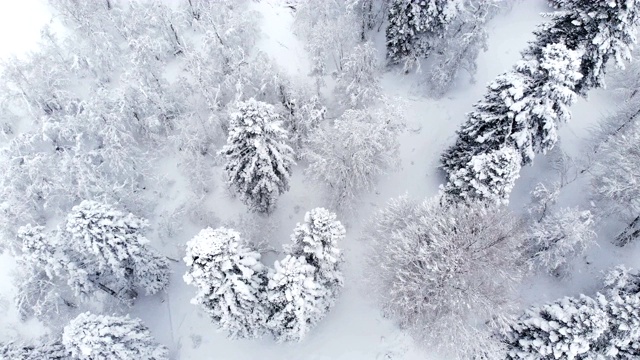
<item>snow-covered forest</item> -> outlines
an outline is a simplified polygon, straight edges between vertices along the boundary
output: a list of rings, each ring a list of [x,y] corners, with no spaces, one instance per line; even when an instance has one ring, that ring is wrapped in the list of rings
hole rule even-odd
[[[0,360],[133,359],[315,360],[400,359],[640,359],[640,50],[636,50],[640,0],[33,0],[0,4],[0,233]]]

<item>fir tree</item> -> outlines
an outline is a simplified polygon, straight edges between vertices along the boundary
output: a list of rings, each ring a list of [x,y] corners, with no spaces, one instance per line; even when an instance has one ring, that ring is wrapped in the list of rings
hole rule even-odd
[[[278,196],[289,189],[289,180],[294,156],[293,151],[286,143],[289,134],[280,127],[280,117],[271,105],[251,99],[238,104],[238,112],[232,114],[229,134],[226,145],[221,152],[227,159],[225,170],[228,184],[240,195],[240,199],[253,211],[269,213],[274,210]]]
[[[154,340],[147,328],[140,319],[118,316],[95,315],[88,312],[79,315],[65,327],[62,336],[62,342],[74,359],[83,360],[129,360],[133,359],[148,360],[168,360],[168,350]]]
[[[233,338],[259,338],[263,333],[268,314],[264,304],[264,294],[267,280],[266,270],[260,261],[261,255],[247,247],[242,241],[239,233],[231,229],[221,228],[216,229],[206,228],[187,243],[186,255],[184,259],[189,268],[184,277],[185,282],[198,286],[198,292],[192,303],[202,305],[213,320]]]
[[[322,287],[327,297],[323,302],[327,307],[325,311],[334,304],[339,292],[343,285],[341,266],[344,261],[343,255],[337,243],[344,238],[345,230],[341,223],[335,220],[336,215],[323,208],[316,208],[306,213],[304,223],[298,223],[294,229],[291,239],[293,243],[288,249],[288,253],[294,257],[304,258],[307,264],[312,266],[316,269],[314,278],[318,286]]]
[[[609,327],[609,320],[606,311],[602,310],[597,301],[589,297],[583,295],[576,299],[568,297],[542,307],[530,309],[515,322],[511,327],[505,338],[505,342],[509,347],[507,359],[571,359],[596,358],[588,355],[594,355],[597,350],[597,343],[603,340]]]
[[[276,261],[274,271],[270,277],[267,289],[268,302],[271,307],[271,314],[266,324],[278,342],[291,341],[301,341],[312,327],[325,315],[325,309],[330,308],[326,301],[329,297],[322,285],[316,281],[316,269],[311,265],[307,263],[304,257],[295,257],[288,255],[281,261]]]
[[[556,143],[558,124],[569,121],[570,115],[568,108],[577,98],[572,89],[576,81],[580,79],[578,53],[570,50],[562,45],[549,45],[537,52],[535,47],[528,53],[524,54],[525,59],[519,63],[512,72],[501,75],[489,85],[485,99],[474,106],[475,110],[468,114],[468,119],[459,131],[457,142],[442,155],[442,166],[449,175],[449,182],[445,188],[449,194],[465,197],[476,197],[466,189],[473,186],[470,181],[483,175],[475,175],[478,158],[487,160],[506,156],[504,148],[511,147],[517,151],[521,164],[513,164],[511,168],[531,163],[536,153],[549,151]],[[490,191],[507,196],[513,184],[509,179],[518,176],[519,168],[516,172],[504,171],[505,176],[490,180],[498,186]],[[459,174],[466,175],[462,179]]]
[[[169,265],[168,260],[147,246],[150,241],[143,236],[142,231],[148,226],[148,222],[131,214],[126,214],[115,209],[108,205],[92,201],[85,201],[74,207],[67,217],[66,228],[70,256],[73,261],[86,266],[86,271],[91,273],[102,284],[110,284],[112,290],[116,290],[121,296],[135,298],[137,294],[135,289],[140,286],[149,294],[153,294],[165,288],[169,281]]]
[[[404,62],[405,71],[409,69],[420,59],[428,57],[432,47],[431,42],[443,35],[449,22],[456,16],[459,4],[458,0],[392,0],[388,8],[388,20],[389,24],[386,31],[387,57],[390,63],[395,64]]]

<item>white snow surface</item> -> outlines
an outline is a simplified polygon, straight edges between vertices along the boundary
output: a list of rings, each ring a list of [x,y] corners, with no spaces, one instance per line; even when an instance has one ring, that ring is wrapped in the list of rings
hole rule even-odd
[[[509,70],[520,58],[520,52],[533,37],[532,30],[544,19],[538,14],[549,10],[545,0],[507,0],[513,8],[500,14],[489,23],[489,51],[480,54],[475,84],[468,84],[468,76],[461,76],[452,90],[441,100],[428,99],[415,85],[415,74],[406,75],[395,71],[385,72],[381,83],[384,94],[404,102],[402,108],[406,111],[407,129],[401,137],[401,170],[380,179],[376,190],[364,196],[355,216],[338,218],[347,228],[346,238],[339,245],[345,252],[345,287],[335,306],[302,343],[278,344],[268,336],[260,340],[231,340],[215,326],[201,308],[190,303],[196,291],[181,279],[186,270],[183,262],[174,263],[171,283],[166,293],[138,299],[130,315],[142,318],[158,341],[170,349],[171,357],[177,359],[269,360],[294,359],[324,360],[385,359],[447,359],[414,341],[390,320],[383,317],[364,284],[366,244],[361,238],[363,228],[372,213],[391,198],[406,194],[414,198],[431,197],[437,193],[444,176],[437,168],[441,152],[454,141],[456,131],[473,105],[485,92],[485,86],[498,75]],[[614,265],[623,263],[632,268],[640,268],[640,242],[621,249],[610,244],[607,231],[599,231],[597,245],[587,252],[586,259],[577,259],[576,274],[569,280],[538,276],[523,282],[521,305],[527,306],[581,293],[591,294],[599,288],[602,271]],[[252,5],[261,13],[262,36],[257,46],[269,55],[279,67],[293,76],[305,77],[311,68],[302,43],[291,31],[292,15],[284,0],[263,0]],[[39,0],[0,1],[0,33],[23,34],[19,37],[2,36],[0,57],[23,53],[37,42],[40,26],[47,21],[47,6]],[[277,248],[287,243],[296,223],[303,221],[304,213],[312,208],[325,206],[320,187],[306,180],[302,174],[305,164],[301,163],[294,167],[290,191],[279,198],[277,210],[269,217],[278,226],[270,242]],[[561,147],[571,155],[580,155],[590,128],[611,110],[611,95],[605,90],[596,90],[572,107],[573,120],[560,129]],[[37,324],[20,322],[10,303],[13,291],[10,282],[12,259],[5,254],[0,256],[0,341],[21,336],[34,337],[41,333]],[[173,209],[190,197],[186,180],[176,168],[176,159],[168,158],[158,170],[159,175],[173,180],[168,188],[158,190],[162,197],[156,215]],[[529,193],[537,182],[553,179],[545,156],[538,156],[534,166],[524,168],[511,196],[510,207],[520,213],[529,201]],[[233,218],[247,210],[238,199],[231,199],[222,185],[222,170],[216,168],[215,191],[207,200],[207,207],[222,221]],[[201,229],[185,225],[173,239],[162,241],[151,239],[153,246],[172,258],[183,259],[185,243]],[[561,192],[561,206],[581,205],[588,208],[584,179],[579,179]],[[378,37],[377,49],[384,49],[382,32]],[[266,259],[266,265],[272,265],[274,259]],[[220,226],[216,219],[209,226]]]

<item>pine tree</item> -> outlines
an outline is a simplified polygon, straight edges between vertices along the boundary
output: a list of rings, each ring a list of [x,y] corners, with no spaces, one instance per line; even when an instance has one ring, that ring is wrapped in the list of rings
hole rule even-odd
[[[287,132],[280,127],[280,117],[271,105],[251,99],[238,104],[238,112],[232,114],[231,127],[226,145],[221,152],[227,159],[225,170],[228,184],[240,195],[240,199],[253,211],[269,213],[275,209],[277,197],[289,189],[289,180],[294,159],[293,150],[285,143],[288,138]]]
[[[83,360],[129,360],[133,359],[148,360],[168,360],[168,350],[154,340],[147,328],[140,319],[118,316],[97,315],[87,312],[79,315],[65,327],[62,336],[62,342],[67,350],[71,353],[74,359]]]
[[[598,301],[586,296],[581,295],[578,299],[567,297],[553,303],[528,310],[510,328],[504,340],[508,347],[507,359],[595,359],[598,343],[605,339],[609,324],[607,312],[601,309]]]
[[[475,110],[468,114],[468,119],[459,131],[457,142],[442,155],[442,166],[449,175],[449,182],[446,186],[447,193],[458,196],[473,197],[466,188],[473,186],[470,181],[482,175],[474,175],[476,164],[472,159],[481,155],[480,160],[505,157],[503,148],[511,147],[517,151],[522,165],[531,164],[536,153],[549,151],[557,140],[557,125],[570,119],[568,108],[576,99],[576,95],[571,89],[580,78],[578,54],[562,45],[549,45],[539,50],[534,47],[524,54],[524,60],[519,63],[512,72],[501,75],[489,86],[485,99],[474,106]],[[516,173],[505,171],[506,178],[492,181],[498,185],[493,192],[507,196],[513,183],[509,180],[520,171],[513,168]],[[465,174],[462,180],[459,174]]]
[[[391,64],[404,63],[405,70],[411,69],[418,60],[429,56],[433,40],[443,36],[448,24],[457,14],[460,1],[440,0],[392,0],[388,8],[388,20],[389,24],[386,31],[387,57]]]
[[[278,342],[291,341],[301,341],[312,327],[324,316],[329,305],[325,302],[328,297],[322,285],[315,280],[317,270],[305,261],[304,257],[295,257],[287,255],[282,261],[275,261],[275,270],[271,275],[268,283],[267,292],[268,302],[271,307],[271,314],[266,324]]]
[[[169,265],[168,260],[146,245],[150,242],[141,233],[148,225],[147,221],[137,217],[130,213],[126,214],[117,210],[110,206],[93,201],[84,201],[73,208],[66,221],[66,233],[69,238],[68,243],[70,256],[75,263],[85,265],[85,270],[91,273],[102,284],[107,284],[121,296],[134,299],[137,295],[135,288],[141,287],[149,294],[153,294],[165,288],[169,281]]]
[[[551,21],[542,27],[536,34],[536,43],[541,47],[553,43],[564,43],[570,49],[582,51],[580,73],[584,75],[577,83],[573,89],[577,93],[584,95],[592,88],[596,88],[604,86],[605,67],[609,59],[614,59],[619,66],[623,66],[624,62],[631,60],[631,49],[636,40],[635,27],[640,19],[640,1],[634,0],[551,0],[552,5],[563,10],[550,15]]]
[[[341,266],[344,261],[343,254],[337,246],[339,241],[344,238],[345,230],[341,223],[335,220],[336,215],[323,208],[317,208],[305,213],[304,223],[298,223],[294,229],[291,239],[293,243],[288,249],[287,253],[293,257],[303,258],[307,264],[313,266],[316,270],[314,278],[316,283],[322,288],[327,297],[322,303],[328,306],[323,312],[333,305],[343,285]]]
[[[43,339],[34,344],[18,343],[15,342],[0,344],[0,359],[5,360],[70,360],[71,358],[70,354],[63,345],[60,340],[51,340]]]
[[[198,292],[192,303],[202,305],[213,320],[233,338],[259,338],[263,333],[268,314],[264,304],[264,294],[267,280],[265,268],[260,261],[261,255],[255,251],[247,247],[242,241],[239,233],[231,229],[221,228],[216,229],[206,228],[187,243],[186,255],[184,259],[189,268],[184,277],[185,283],[198,286]]]

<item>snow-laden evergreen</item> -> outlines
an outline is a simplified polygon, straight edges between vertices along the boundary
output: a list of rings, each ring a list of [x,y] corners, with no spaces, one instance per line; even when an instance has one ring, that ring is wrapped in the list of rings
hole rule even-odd
[[[563,2],[564,11],[550,15],[550,22],[543,24],[535,34],[536,38],[523,53],[523,60],[517,64],[511,73],[500,75],[488,88],[488,93],[483,101],[477,103],[458,133],[457,142],[442,155],[442,166],[450,176],[473,166],[471,160],[475,155],[492,153],[503,147],[511,146],[518,150],[522,158],[522,165],[530,164],[537,153],[544,153],[552,148],[557,141],[557,127],[571,118],[568,107],[576,101],[576,94],[585,95],[588,89],[602,86],[606,62],[613,57],[620,66],[631,58],[630,48],[635,41],[635,26],[639,21],[640,3],[634,0],[606,1],[576,1]],[[461,181],[457,178],[455,184],[450,178],[446,187],[449,194],[464,197],[469,191],[471,176]]]
[[[326,313],[331,304],[326,301],[332,298],[325,287],[316,280],[317,268],[307,263],[304,257],[298,257],[287,255],[283,260],[275,262],[273,271],[270,275],[267,290],[267,296],[271,314],[267,322],[268,328],[278,342],[293,341],[302,341],[306,335]]]
[[[5,360],[71,360],[70,354],[59,340],[43,340],[32,344],[11,342],[12,343],[0,344],[0,359]]]
[[[143,234],[144,229],[148,226],[147,220],[138,217],[130,213],[126,214],[108,205],[93,201],[84,201],[72,209],[71,213],[67,217],[66,226],[67,245],[74,262],[86,266],[85,270],[95,276],[97,281],[110,284],[111,289],[116,291],[123,296],[129,296],[133,298],[137,296],[136,288],[143,288],[147,295],[154,294],[166,287],[169,282],[169,266],[168,259],[146,245],[150,242]]]
[[[336,220],[336,215],[323,208],[317,208],[305,213],[304,222],[296,225],[291,236],[292,243],[286,250],[291,257],[303,258],[307,264],[315,268],[314,280],[323,291],[326,297],[322,302],[327,308],[321,309],[326,312],[335,302],[343,285],[342,265],[344,258],[342,252],[338,247],[338,242],[345,238],[345,229],[340,222]]]
[[[528,310],[514,323],[504,339],[509,348],[507,359],[596,359],[596,344],[604,338],[609,326],[607,313],[599,307],[598,300],[582,295],[578,298],[566,297],[551,304]]]
[[[225,228],[212,229],[208,228],[202,230],[191,240],[187,243],[186,254],[184,260],[189,269],[184,276],[185,283],[197,286],[198,291],[192,303],[201,305],[218,326],[229,334],[233,338],[257,338],[263,334],[265,323],[269,314],[264,300],[267,280],[266,270],[260,261],[261,255],[245,245],[238,232]]]
[[[468,119],[459,131],[456,143],[442,155],[442,166],[449,175],[449,180],[444,189],[448,194],[462,198],[493,199],[477,189],[476,179],[484,177],[477,169],[477,159],[510,158],[511,165],[507,167],[498,166],[497,173],[489,174],[490,191],[502,198],[507,198],[519,173],[519,166],[531,163],[536,153],[545,152],[551,149],[557,140],[557,128],[560,123],[567,122],[570,117],[568,106],[575,102],[577,96],[572,89],[581,77],[579,70],[579,53],[568,49],[563,44],[553,44],[540,49],[533,47],[523,54],[524,58],[511,72],[501,75],[489,85],[488,92],[484,100],[475,104],[474,110],[468,114]],[[514,150],[518,153],[510,156],[504,156]],[[519,160],[519,164],[514,161],[514,155]]]
[[[62,336],[62,342],[67,350],[71,353],[73,359],[84,360],[130,360],[134,359],[147,360],[169,360],[167,348],[157,343],[141,320],[127,316],[111,316],[94,314],[87,312],[79,315],[65,327]]]
[[[429,56],[432,49],[432,42],[443,36],[451,20],[458,15],[461,0],[392,0],[388,6],[388,25],[386,31],[387,59],[392,64],[403,63],[405,70],[409,70],[420,60]]]
[[[220,153],[226,157],[225,171],[228,185],[235,191],[251,211],[270,213],[275,209],[277,199],[279,195],[289,190],[289,181],[294,160],[293,150],[286,143],[288,136],[287,132],[281,128],[281,118],[275,111],[274,107],[266,103],[251,99],[237,104],[237,112],[232,113],[229,133],[227,143]]]

